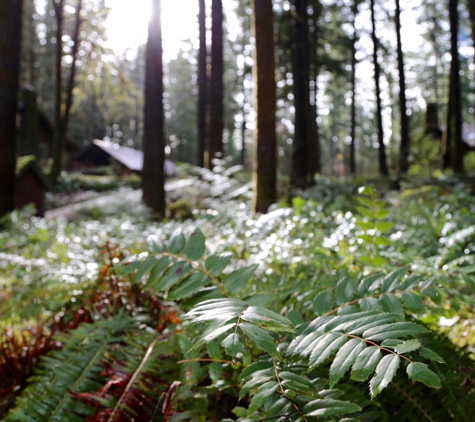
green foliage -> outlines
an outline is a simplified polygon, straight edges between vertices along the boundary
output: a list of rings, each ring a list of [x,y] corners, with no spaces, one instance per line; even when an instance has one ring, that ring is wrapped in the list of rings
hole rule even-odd
[[[21,274],[26,274],[22,262],[9,261],[6,271],[11,280],[2,279],[9,307],[3,314],[5,326],[25,322],[19,314],[6,315],[21,302],[27,304],[23,317],[47,319],[48,314],[62,309],[64,314],[92,303],[112,319],[84,325],[61,338],[63,349],[49,354],[11,412],[26,412],[27,398],[44,389],[42,377],[60,370],[73,386],[80,376],[61,363],[80,338],[86,339],[92,326],[119,329],[108,344],[105,332],[89,340],[79,360],[88,359],[93,367],[87,378],[91,384],[80,389],[63,386],[48,389],[48,404],[63,400],[66,407],[78,403],[78,415],[109,416],[114,409],[126,415],[140,402],[146,419],[159,408],[164,420],[231,420],[254,421],[266,419],[303,421],[360,420],[470,420],[467,410],[475,405],[475,392],[469,380],[474,376],[471,356],[439,333],[443,330],[459,345],[457,319],[452,326],[439,328],[460,310],[461,325],[470,322],[473,290],[471,252],[471,233],[464,231],[475,205],[470,197],[456,192],[448,195],[461,206],[451,210],[450,220],[439,191],[409,192],[380,199],[373,189],[365,188],[355,202],[347,201],[343,211],[335,211],[333,202],[299,201],[299,216],[288,209],[279,209],[253,220],[238,206],[220,208],[220,213],[197,211],[193,222],[163,224],[111,222],[105,234],[127,246],[125,253],[107,252],[98,282],[78,272],[78,283],[98,291],[112,289],[124,305],[122,313],[149,315],[139,326],[134,322],[126,329],[120,329],[119,300],[106,295],[109,307],[87,292],[72,295],[80,284],[65,285],[51,276],[46,284],[33,283],[39,298],[27,299],[28,286],[13,282]],[[62,256],[66,266],[74,263],[72,244],[61,243],[54,224],[31,223],[22,240],[21,235],[25,219],[12,226],[13,236],[1,238],[3,247],[13,246],[11,252],[26,246],[31,259],[45,258],[32,245],[40,243],[56,254],[51,266]],[[61,236],[81,235],[95,226],[79,224],[61,227]],[[437,236],[416,236],[422,214]],[[436,216],[431,220],[418,198],[425,194]],[[91,357],[93,345],[103,344],[103,357],[96,360]],[[114,388],[105,387],[109,378],[120,377]],[[107,362],[102,376],[100,360]],[[112,284],[102,284],[109,276]],[[29,271],[41,275],[37,268]]]
[[[90,415],[92,410],[87,405],[79,403],[74,399],[69,392],[87,392],[98,388],[100,384],[101,361],[113,345],[122,341],[121,336],[130,331],[136,327],[136,321],[128,317],[122,316],[111,320],[100,320],[94,324],[83,324],[69,335],[58,338],[63,344],[63,348],[48,355],[40,363],[36,375],[30,380],[33,381],[18,399],[16,408],[7,416],[6,421],[26,421],[83,420],[74,414],[81,414]]]

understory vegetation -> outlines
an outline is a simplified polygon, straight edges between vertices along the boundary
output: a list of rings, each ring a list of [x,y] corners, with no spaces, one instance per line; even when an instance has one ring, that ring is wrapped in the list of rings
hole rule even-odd
[[[143,212],[67,222],[64,218],[51,221],[31,217],[29,210],[12,214],[9,229],[0,234],[0,413],[6,421],[360,421],[470,421],[475,401],[473,353],[475,246],[475,200],[468,185],[451,180],[433,180],[431,184],[402,183],[398,191],[318,178],[315,186],[293,199],[293,207],[276,207],[266,215],[251,216],[247,190],[232,171],[215,174],[204,170],[194,176],[203,193],[200,199],[175,198],[194,210],[183,219],[156,223]]]

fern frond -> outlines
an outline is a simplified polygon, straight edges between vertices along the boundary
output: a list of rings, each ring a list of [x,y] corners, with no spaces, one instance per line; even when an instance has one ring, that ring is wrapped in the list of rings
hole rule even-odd
[[[451,420],[468,421],[472,419],[472,410],[475,405],[475,372],[473,361],[468,353],[456,348],[445,336],[429,333],[418,336],[425,344],[447,363],[443,364],[435,362],[431,365],[441,380],[442,388],[438,390],[431,389],[420,383],[411,383],[407,378],[399,376],[395,377],[394,386],[399,394],[392,394],[388,391],[380,396],[380,400],[389,414],[403,422],[416,420],[440,422]]]
[[[77,414],[91,415],[93,411],[89,406],[74,399],[67,391],[82,392],[98,389],[102,380],[100,373],[102,368],[101,361],[107,352],[111,351],[112,346],[121,342],[124,333],[137,329],[137,323],[135,319],[122,315],[110,320],[100,320],[92,324],[82,324],[75,330],[58,338],[63,345],[62,349],[53,352],[42,359],[35,374],[30,380],[30,384],[17,400],[15,407],[8,414],[6,421],[16,422],[29,421],[43,422],[62,421],[80,421],[84,420]]]
[[[161,414],[161,403],[165,394],[179,375],[179,370],[176,364],[174,341],[170,339],[175,333],[161,335],[140,331],[124,337],[124,343],[115,347],[113,360],[102,361],[105,368],[102,372],[104,383],[100,389],[72,394],[78,399],[96,408],[95,414],[90,418],[91,422],[97,421],[150,420],[153,413]],[[171,394],[168,400],[168,408],[171,406]]]

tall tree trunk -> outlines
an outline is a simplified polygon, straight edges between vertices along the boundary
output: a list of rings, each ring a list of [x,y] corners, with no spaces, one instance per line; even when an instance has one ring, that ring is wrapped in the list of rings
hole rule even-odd
[[[164,150],[165,146],[164,137],[163,81],[163,70],[161,16],[161,0],[152,0],[152,13],[148,31],[148,40],[146,50],[145,87],[144,126],[143,143],[144,161],[142,175],[143,199],[144,203],[160,216],[165,216],[164,165]]]
[[[207,56],[206,33],[206,7],[205,0],[199,0],[199,12],[198,16],[199,28],[199,51],[198,74],[198,135],[197,162],[198,166],[203,167],[206,141],[206,115],[207,93]]]
[[[401,135],[400,145],[399,170],[401,174],[406,174],[409,168],[410,141],[409,122],[409,118],[407,114],[406,86],[405,82],[404,59],[402,48],[401,35],[401,22],[400,17],[401,13],[400,6],[400,0],[396,0],[396,9],[395,18],[397,42],[397,55],[399,79],[399,101],[400,113]]]
[[[467,0],[471,24],[472,40],[474,46],[475,44],[475,0]]]
[[[309,41],[306,48],[309,93],[308,106],[308,140],[309,144],[307,166],[308,164],[308,172],[309,180],[312,185],[315,181],[314,178],[315,174],[321,173],[321,159],[320,136],[317,121],[318,114],[317,109],[317,98],[318,88],[317,84],[318,66],[318,22],[320,15],[320,0],[315,1],[309,1],[313,12],[311,21],[307,19],[307,32]],[[311,25],[313,25],[313,33],[311,30]]]
[[[223,139],[222,141],[224,123],[223,100],[224,93],[223,89],[223,73],[224,69],[223,52],[223,11],[222,0],[212,0],[212,28],[211,65],[210,90],[209,95],[209,122],[208,135],[209,143],[207,151],[205,155],[205,164],[207,168],[212,168],[212,159],[218,154],[222,154],[223,150]]]
[[[459,24],[458,7],[458,0],[449,0],[449,13],[451,36],[451,60],[450,75],[449,98],[449,105],[447,115],[446,142],[447,148],[451,146],[453,138],[453,147],[451,157],[451,162],[454,173],[459,174],[464,173],[464,147],[462,137],[462,122],[461,99],[460,66],[458,47],[458,28]]]
[[[73,98],[73,92],[75,80],[77,55],[79,46],[79,36],[82,19],[81,18],[82,0],[78,0],[76,11],[74,32],[72,38],[73,43],[71,68],[67,82],[65,94],[65,102],[63,105],[62,82],[62,67],[63,47],[62,42],[64,18],[64,0],[53,1],[56,17],[57,26],[56,39],[56,52],[55,71],[56,75],[55,84],[55,96],[54,125],[52,153],[53,162],[50,176],[53,181],[57,179],[64,166],[67,142],[67,135]]]
[[[62,165],[62,143],[60,138],[62,119],[62,115],[61,111],[62,107],[62,57],[63,51],[62,46],[62,42],[64,15],[64,0],[52,0],[52,2],[55,14],[56,26],[56,53],[54,67],[55,72],[54,89],[54,107],[53,124],[54,126],[52,138],[52,146],[51,151],[53,163],[50,175],[52,180],[56,180],[60,173]]]
[[[313,183],[315,173],[320,174],[322,171],[322,163],[320,139],[320,133],[317,121],[318,115],[318,61],[319,57],[318,52],[319,24],[319,20],[321,13],[321,7],[320,0],[314,0],[310,2],[313,10],[313,14],[312,18],[314,27],[313,36],[308,38],[311,40],[309,52],[308,53],[310,59],[309,72],[309,80],[312,82],[309,84],[310,94],[309,104],[310,122],[309,129],[311,133],[310,139],[313,144],[314,155],[310,167]]]
[[[376,114],[377,119],[378,141],[379,146],[378,149],[379,171],[382,176],[387,176],[389,173],[387,163],[384,139],[382,116],[381,91],[380,86],[380,68],[378,60],[378,46],[379,42],[376,33],[374,4],[375,0],[370,0],[371,12],[372,31],[371,35],[373,43],[373,58],[374,70],[375,88],[377,108]]]
[[[358,36],[356,26],[357,5],[356,0],[355,1],[352,8],[353,14],[353,24],[352,50],[351,73],[351,83],[352,87],[351,100],[351,121],[350,136],[351,138],[349,159],[350,163],[350,174],[355,177],[356,173],[356,151],[355,146],[356,138],[356,67],[357,63],[356,54],[356,44],[358,40]]]
[[[245,98],[243,101],[243,105],[241,111],[242,116],[241,131],[241,138],[242,140],[240,154],[239,163],[245,170],[246,168],[246,156],[247,154],[245,141],[246,137],[246,130],[247,116],[245,108]]]
[[[0,63],[3,63],[0,67],[0,159],[0,217],[13,210],[14,206],[16,156],[16,121],[18,90],[20,69],[22,0],[5,0],[0,3]]]
[[[37,105],[37,98],[36,91],[31,87],[22,87],[20,91],[22,103],[21,112],[21,118],[19,142],[17,149],[19,156],[33,155],[37,157],[39,156],[39,144],[40,140],[39,135],[39,117]]]
[[[276,104],[275,66],[272,0],[253,0],[252,4],[254,12],[252,26],[255,41],[253,74],[255,83],[255,108],[257,115],[257,123],[255,133],[255,158],[253,172],[253,185],[254,193],[252,209],[256,212],[266,213],[269,206],[277,201],[276,181],[277,165],[275,124]]]
[[[309,149],[309,156],[308,165],[311,184],[314,182],[314,175],[321,173],[321,158],[320,139],[317,121],[317,92],[318,90],[315,72],[314,71],[311,78],[312,83],[309,84],[310,98],[309,107],[309,141],[311,146]]]
[[[295,130],[293,142],[291,184],[293,188],[305,189],[307,186],[309,147],[308,137],[309,87],[308,71],[307,38],[306,24],[307,14],[307,0],[293,0],[294,7],[292,11],[293,33],[292,57],[294,102],[295,110]]]

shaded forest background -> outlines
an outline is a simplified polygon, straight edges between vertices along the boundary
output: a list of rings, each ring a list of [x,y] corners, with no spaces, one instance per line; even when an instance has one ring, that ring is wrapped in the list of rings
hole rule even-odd
[[[258,17],[256,11],[260,6],[246,1],[226,3],[226,14],[221,1],[200,2],[198,39],[184,40],[181,48],[170,61],[156,65],[146,89],[146,45],[119,55],[104,47],[108,9],[103,1],[78,1],[58,0],[43,2],[24,2],[20,85],[34,91],[39,110],[54,127],[53,141],[49,151],[32,150],[42,158],[41,164],[55,180],[68,163],[63,161],[67,141],[82,149],[96,139],[140,149],[145,148],[144,101],[153,81],[163,80],[163,87],[158,88],[163,99],[163,129],[152,129],[163,133],[158,141],[170,160],[212,167],[211,159],[217,153],[230,164],[240,164],[249,170],[260,161],[253,144],[258,137],[259,108],[254,99],[260,85],[275,74],[275,86],[267,87],[258,98],[276,98],[260,109],[267,110],[275,103],[275,140],[261,160],[277,159],[266,172],[278,173],[280,185],[303,189],[312,184],[314,174],[371,176],[403,174],[429,176],[437,170],[450,168],[457,173],[472,172],[475,166],[475,157],[469,151],[475,135],[473,38],[474,30],[473,1],[406,1],[401,9],[400,2],[295,0],[268,2],[268,8]],[[264,54],[255,55],[256,28],[273,26],[274,30],[257,36],[275,47],[275,56],[264,60],[275,61],[275,72],[259,69],[257,64]],[[226,17],[227,13],[235,13],[233,38],[228,37]],[[162,34],[159,24],[156,33],[149,32],[149,43]],[[270,134],[263,134],[260,142],[267,142]],[[268,190],[276,182],[264,182]],[[424,41],[414,48],[418,39]]]

